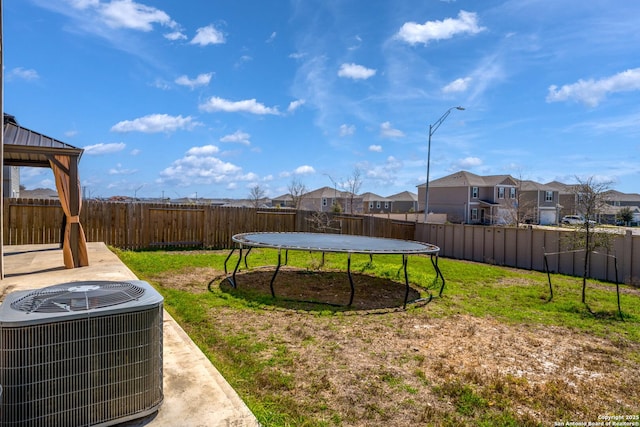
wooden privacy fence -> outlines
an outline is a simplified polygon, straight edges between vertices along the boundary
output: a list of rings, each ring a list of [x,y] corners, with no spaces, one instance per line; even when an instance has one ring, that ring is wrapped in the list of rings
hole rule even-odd
[[[557,229],[528,227],[524,228],[494,227],[457,224],[427,224],[369,216],[285,210],[258,210],[251,208],[166,204],[109,202],[89,200],[83,202],[80,219],[88,241],[99,241],[122,249],[145,249],[163,247],[198,247],[223,249],[232,247],[232,236],[237,233],[259,231],[281,232],[290,231],[322,231],[324,222],[328,231],[347,234],[394,238],[427,242],[439,246],[443,257],[535,270],[544,271],[544,252],[560,252],[561,235],[570,232]],[[4,245],[59,243],[63,214],[58,200],[4,199]],[[640,237],[628,233],[617,236],[610,254],[617,256],[619,278],[623,283],[640,284]],[[583,266],[583,253],[566,253],[548,257],[551,271],[581,277]],[[590,277],[615,282],[615,271],[613,257],[594,255],[590,267]]]
[[[279,232],[292,231],[319,231],[314,218],[315,212],[284,210],[257,210],[253,208],[227,207],[204,205],[190,205],[111,202],[89,200],[83,202],[80,219],[88,242],[100,241],[112,246],[125,249],[145,249],[163,247],[183,247],[230,248],[232,244],[232,236],[237,233],[259,231]],[[60,204],[57,200],[15,199],[6,199],[4,206],[4,245],[59,243],[63,214]],[[415,236],[415,223],[345,214],[325,214],[326,219],[332,223],[332,232],[395,238],[410,240]]]
[[[525,228],[497,227],[457,224],[417,224],[415,240],[433,243],[441,248],[440,256],[445,257],[540,271],[544,271],[544,253],[555,253],[548,257],[550,271],[573,276],[582,276],[584,271],[584,252],[568,252],[556,254],[563,251],[562,245],[563,235],[574,232],[557,228],[536,228],[529,226]],[[617,234],[609,251],[602,250],[603,254],[592,254],[589,269],[590,277],[611,282],[616,280],[615,262],[613,256],[617,258],[618,279],[626,284],[640,285],[640,236],[634,235],[629,230],[624,234]]]

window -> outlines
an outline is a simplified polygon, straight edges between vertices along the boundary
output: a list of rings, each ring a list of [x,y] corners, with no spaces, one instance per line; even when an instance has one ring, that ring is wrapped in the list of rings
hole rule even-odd
[[[327,206],[327,200],[326,198],[322,198],[322,206],[326,206],[325,207]]]
[[[478,210],[477,208],[473,208],[471,212],[471,220],[473,221],[477,221],[478,219]]]
[[[369,209],[373,209],[374,205],[373,201],[369,202]]]
[[[505,197],[505,188],[503,187],[499,187],[498,190],[498,198],[500,199],[504,199]]]
[[[551,191],[546,191],[545,194],[545,202],[552,202],[553,200],[553,192]]]
[[[377,208],[379,209],[381,205],[379,200],[376,205]]]
[[[515,199],[516,197],[516,189],[515,187],[511,187],[510,190],[510,199]]]
[[[389,203],[387,202],[384,203],[384,208],[387,209],[389,208]]]
[[[479,191],[478,187],[472,187],[472,198],[477,199],[479,195]]]

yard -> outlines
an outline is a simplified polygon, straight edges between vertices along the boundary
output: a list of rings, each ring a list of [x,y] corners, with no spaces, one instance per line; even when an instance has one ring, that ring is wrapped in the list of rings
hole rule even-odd
[[[344,255],[328,255],[323,266],[319,254],[290,253],[288,266],[281,270],[275,284],[277,299],[270,297],[269,284],[272,270],[256,268],[239,272],[237,290],[222,280],[226,251],[138,252],[115,250],[119,257],[142,279],[150,282],[165,296],[165,306],[220,371],[265,426],[348,426],[467,425],[504,426],[551,425],[555,422],[599,422],[610,416],[629,417],[630,422],[640,422],[640,289],[621,286],[623,321],[619,319],[614,284],[590,281],[587,291],[588,307],[580,303],[581,279],[554,274],[554,301],[546,302],[549,293],[546,274],[440,258],[440,266],[447,281],[442,298],[436,297],[440,284],[433,283],[434,274],[428,257],[414,256],[409,259],[409,276],[413,289],[409,299],[426,298],[429,287],[435,296],[431,302],[417,302],[402,310],[404,293],[398,256],[352,257],[356,293],[352,308],[344,306],[350,297]],[[249,257],[249,266],[275,265],[276,251],[254,250]]]

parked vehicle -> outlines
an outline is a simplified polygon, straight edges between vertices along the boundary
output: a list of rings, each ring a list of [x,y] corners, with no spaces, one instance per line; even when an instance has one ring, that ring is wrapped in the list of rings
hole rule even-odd
[[[562,218],[562,224],[573,225],[580,225],[585,223],[585,218],[579,215],[567,215]],[[596,222],[592,220],[588,220],[589,224],[593,225],[597,223]]]

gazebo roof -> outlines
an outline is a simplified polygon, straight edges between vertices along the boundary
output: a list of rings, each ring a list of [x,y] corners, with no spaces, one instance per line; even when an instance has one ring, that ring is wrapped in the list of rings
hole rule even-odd
[[[14,166],[45,167],[52,168],[59,196],[66,220],[63,242],[63,252],[64,264],[66,268],[73,268],[88,265],[88,261],[85,236],[79,221],[79,216],[81,207],[80,186],[78,175],[78,162],[84,150],[70,145],[26,128],[20,126],[12,115],[3,114],[3,165]],[[0,280],[4,277],[2,262],[3,249],[0,242]],[[4,203],[4,199],[0,203]]]
[[[4,114],[4,164],[10,166],[50,167],[49,159],[54,155],[66,155],[72,157],[80,158],[84,150],[47,136],[23,127],[19,125],[13,116]]]

